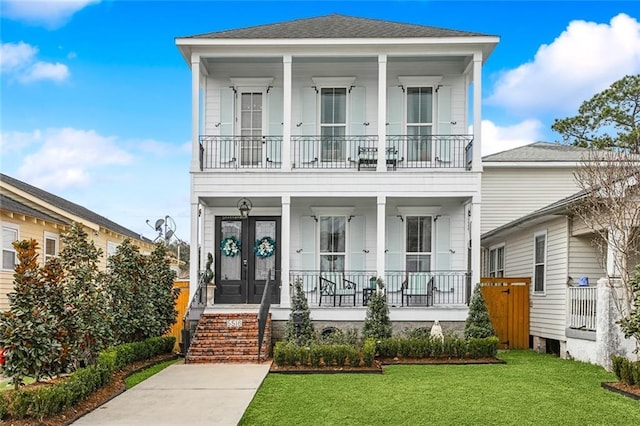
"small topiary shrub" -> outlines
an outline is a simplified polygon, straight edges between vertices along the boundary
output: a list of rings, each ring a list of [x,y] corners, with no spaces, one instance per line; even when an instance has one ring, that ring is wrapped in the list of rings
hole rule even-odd
[[[476,285],[476,286],[470,301],[469,312],[465,323],[464,336],[466,339],[475,338],[483,338],[496,335],[495,334],[486,304],[481,292],[480,284]]]
[[[384,288],[383,280],[381,278],[377,278],[378,291],[374,292],[371,296],[368,303],[366,316],[364,321],[363,334],[365,338],[374,338],[379,339],[390,338],[392,334],[392,325],[389,316],[389,312],[386,295],[383,290]]]

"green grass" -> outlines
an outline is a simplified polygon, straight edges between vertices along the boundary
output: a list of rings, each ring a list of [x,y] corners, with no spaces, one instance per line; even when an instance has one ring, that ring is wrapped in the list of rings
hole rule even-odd
[[[0,392],[7,390],[12,390],[14,389],[14,385],[10,383],[9,384],[10,378],[7,378],[3,377],[0,381]],[[25,377],[23,380],[24,383],[27,384],[33,383],[36,379],[29,377]]]
[[[528,351],[509,351],[498,355],[508,364],[478,365],[460,365],[386,366],[382,375],[364,374],[291,375],[277,374],[268,375],[241,420],[242,425],[485,425],[640,425],[640,402],[601,388],[600,383],[604,381],[615,381],[615,376],[596,366],[557,358]]]
[[[125,380],[126,390],[131,388],[152,376],[171,365],[179,361],[183,361],[179,358],[166,361],[154,365],[150,367],[137,372],[129,376]]]

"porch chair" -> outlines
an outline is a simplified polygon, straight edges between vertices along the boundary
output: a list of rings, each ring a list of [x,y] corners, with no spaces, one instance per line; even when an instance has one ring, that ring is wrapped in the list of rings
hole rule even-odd
[[[320,295],[319,306],[321,306],[323,297],[329,297],[333,298],[333,306],[336,306],[336,298],[338,298],[338,306],[341,306],[343,296],[344,297],[353,297],[353,307],[356,303],[356,295],[357,285],[355,282],[348,280],[344,277],[344,273],[340,272],[321,272],[319,279],[320,283]]]
[[[409,273],[406,280],[403,282],[402,289],[402,306],[405,306],[405,300],[406,302],[406,306],[409,306],[409,300],[413,297],[418,297],[426,299],[426,306],[433,306],[434,277],[429,273],[417,272],[415,273]]]

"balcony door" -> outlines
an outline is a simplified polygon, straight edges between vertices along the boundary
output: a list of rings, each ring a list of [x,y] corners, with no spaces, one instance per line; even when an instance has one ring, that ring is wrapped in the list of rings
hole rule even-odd
[[[280,264],[279,238],[280,234],[280,217],[251,217],[244,219],[233,217],[216,217],[216,239],[217,243],[215,261],[215,282],[216,286],[214,304],[259,304],[261,299],[268,273],[271,269],[271,280],[272,284],[278,283],[279,276],[276,272]],[[278,285],[273,285],[271,301],[277,303]]]
[[[407,111],[406,121],[407,139],[407,158],[409,162],[431,162],[433,157],[433,145],[432,141],[433,129],[433,87],[408,87],[406,91]]]
[[[321,122],[321,137],[320,158],[322,162],[341,162],[346,160],[346,143],[345,139],[347,120],[346,122],[347,88],[322,88],[320,102],[321,112],[320,116]]]

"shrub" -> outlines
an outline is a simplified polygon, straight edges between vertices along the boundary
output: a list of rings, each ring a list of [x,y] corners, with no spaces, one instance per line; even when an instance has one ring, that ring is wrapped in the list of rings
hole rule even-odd
[[[399,343],[397,338],[385,338],[387,339],[382,339],[378,341],[377,348],[378,353],[380,357],[385,358],[392,358],[397,357],[399,349]]]
[[[363,347],[363,361],[365,366],[369,367],[373,366],[373,364],[376,352],[376,341],[371,338],[365,340]]]
[[[334,346],[334,350],[336,365],[339,367],[343,367],[345,364],[348,356],[349,350],[349,346],[345,345],[336,345]]]
[[[321,345],[315,344],[311,346],[310,351],[310,358],[311,366],[314,367],[319,367],[321,359],[322,359],[323,352],[323,348]]]
[[[286,365],[285,348],[287,342],[281,341],[279,341],[275,343],[273,354],[274,362],[275,362],[277,366],[282,366]]]
[[[366,316],[364,321],[363,334],[365,338],[374,338],[379,339],[390,338],[392,334],[392,327],[390,319],[386,296],[383,291],[384,286],[382,279],[378,278],[377,281],[378,287],[378,291],[374,292],[371,296],[368,303]]]
[[[348,348],[348,353],[349,365],[352,367],[359,367],[360,363],[360,354],[356,347],[350,346]]]
[[[305,366],[309,364],[309,362],[310,348],[306,346],[302,346],[298,348],[298,360],[300,364],[301,365]]]
[[[480,283],[475,288],[470,301],[469,312],[465,323],[464,336],[466,338],[483,338],[496,335],[495,334],[486,304],[481,292]]]
[[[332,366],[334,363],[336,359],[336,355],[335,348],[333,345],[324,345],[323,348],[323,360],[325,365],[328,366]]]
[[[634,379],[633,362],[629,361],[630,360],[625,359],[621,366],[621,381],[629,385],[634,385],[635,383]]]
[[[621,380],[621,369],[622,365],[625,360],[625,358],[620,356],[613,356],[612,359],[612,363],[613,371],[616,376],[618,380]]]
[[[285,327],[285,341],[294,342],[300,345],[308,344],[312,339],[314,335],[314,329],[310,317],[310,311],[306,297],[302,287],[302,281],[297,279],[293,286],[293,293],[291,301],[291,311]],[[299,313],[302,317],[300,325],[296,326],[294,320],[294,313]]]

